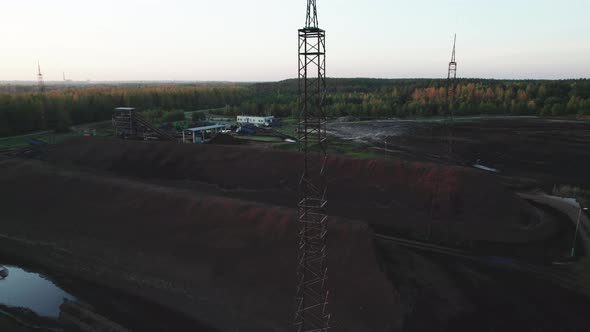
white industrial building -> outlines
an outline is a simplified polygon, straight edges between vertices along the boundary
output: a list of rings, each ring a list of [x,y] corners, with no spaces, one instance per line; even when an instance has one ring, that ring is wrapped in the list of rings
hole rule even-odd
[[[237,116],[237,120],[236,122],[241,125],[244,124],[252,124],[258,126],[271,126],[274,120],[274,116]]]

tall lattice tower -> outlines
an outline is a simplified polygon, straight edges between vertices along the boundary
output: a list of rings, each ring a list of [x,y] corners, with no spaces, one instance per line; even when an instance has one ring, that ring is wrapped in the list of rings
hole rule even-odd
[[[47,129],[46,108],[45,93],[46,89],[42,72],[41,71],[40,64],[38,61],[38,71],[37,75],[38,79],[38,84],[39,92],[41,99],[41,123],[42,129]]]
[[[451,60],[449,63],[448,71],[447,86],[447,94],[448,104],[451,120],[453,120],[453,115],[454,101],[456,85],[457,68],[456,55],[456,35],[455,33]]]
[[[447,129],[448,149],[447,156],[447,160],[450,164],[453,159],[453,143],[454,139],[453,137],[454,115],[455,101],[457,73],[456,50],[456,35],[455,33],[452,54],[448,69],[447,86],[446,90],[447,94],[447,106],[449,111],[447,116],[450,116],[450,124],[448,124]]]
[[[327,263],[326,238],[328,225],[326,212],[327,200],[326,194],[327,190],[326,175],[327,151],[326,115],[323,106],[326,88],[325,31],[318,27],[316,0],[308,0],[305,27],[298,30],[299,42],[299,70],[298,74],[299,88],[299,105],[300,111],[298,129],[299,144],[304,156],[302,176],[300,182],[301,199],[298,204],[300,231],[298,266],[298,278],[295,319],[294,324],[297,332],[323,332],[329,330],[330,316],[328,310]]]
[[[37,76],[38,78],[38,82],[39,92],[44,93],[45,91],[45,85],[43,75],[41,71],[40,64],[38,61],[38,72]]]

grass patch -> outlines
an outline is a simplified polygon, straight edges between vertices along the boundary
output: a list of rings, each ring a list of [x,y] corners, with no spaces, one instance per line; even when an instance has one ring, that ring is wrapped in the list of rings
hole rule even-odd
[[[30,329],[18,324],[13,320],[9,318],[4,316],[0,316],[0,330],[2,331],[23,332],[28,332],[35,331],[35,329]]]
[[[283,124],[295,124],[295,126],[298,122],[298,119],[296,118],[285,118],[281,119],[281,121]]]
[[[283,134],[290,136],[297,137],[297,133],[296,130],[298,128],[297,121],[288,123],[287,124],[284,120],[282,126],[278,127],[273,127],[274,130]]]
[[[233,136],[239,139],[255,141],[268,142],[283,142],[283,140],[282,139],[278,137],[264,136]]]
[[[344,140],[332,137],[328,137],[328,149],[327,153],[330,155],[340,155],[352,157],[372,159],[384,158],[388,158],[388,156],[380,153],[372,148],[368,145],[348,140]],[[276,149],[287,151],[299,151],[299,143],[293,143],[291,144],[278,144],[273,147]],[[312,149],[313,151],[318,149]]]
[[[297,143],[289,143],[285,142],[284,144],[277,144],[272,147],[279,150],[288,151],[299,151],[299,144]]]
[[[51,144],[59,143],[70,137],[75,136],[80,136],[76,133],[71,132],[69,133],[48,133],[26,136],[9,138],[5,138],[0,141],[0,150],[4,150],[22,148],[29,146],[30,140],[35,139],[39,139]]]
[[[387,158],[387,156],[379,153],[373,149],[368,145],[349,140],[344,140],[336,138],[330,137],[328,139],[328,153],[333,154],[349,156],[353,157],[374,159],[379,158]]]
[[[590,207],[590,190],[585,188],[575,187],[577,186],[563,185],[557,185],[553,187],[552,195],[567,198],[574,198],[584,207]]]
[[[84,131],[76,132],[72,131],[67,133],[46,133],[34,134],[23,136],[8,137],[0,139],[0,150],[6,150],[23,148],[28,147],[31,139],[39,139],[44,141],[50,144],[55,144],[60,143],[72,137],[84,136]],[[114,131],[110,129],[105,130],[96,130],[96,137],[108,137],[114,135]]]

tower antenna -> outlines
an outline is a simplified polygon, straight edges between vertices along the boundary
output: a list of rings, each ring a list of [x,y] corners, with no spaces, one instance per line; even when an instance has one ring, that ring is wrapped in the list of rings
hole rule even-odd
[[[303,155],[302,175],[300,181],[300,200],[298,204],[299,230],[299,252],[297,273],[298,279],[295,318],[294,324],[297,332],[325,332],[329,329],[330,315],[328,311],[327,260],[327,244],[328,218],[326,210],[327,204],[327,183],[326,179],[327,147],[326,116],[324,108],[324,101],[326,88],[325,31],[318,27],[316,0],[308,0],[305,27],[298,30],[299,40],[299,70],[298,75],[299,97],[299,112],[298,130],[299,148]]]
[[[449,63],[448,74],[448,81],[449,83],[453,83],[456,78],[457,71],[456,52],[456,33],[454,36],[454,40],[452,53],[451,60]]]
[[[307,3],[307,8],[306,23],[305,27],[308,28],[318,28],[319,22],[318,23],[317,11],[316,0],[308,0]]]
[[[454,38],[453,50],[452,52],[451,63],[455,63],[456,65],[456,35],[455,33]]]

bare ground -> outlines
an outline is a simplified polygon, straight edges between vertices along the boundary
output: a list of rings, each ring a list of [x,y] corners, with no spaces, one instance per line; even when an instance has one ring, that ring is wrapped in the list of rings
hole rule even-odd
[[[590,187],[590,175],[587,171],[590,161],[590,121],[552,120],[524,117],[498,117],[496,118],[458,118],[452,124],[449,120],[401,121],[397,120],[368,122],[334,123],[330,125],[330,131],[338,137],[366,142],[372,146],[389,150],[386,154],[412,160],[423,161],[448,162],[469,167],[479,160],[484,165],[499,169],[504,176],[532,179],[543,185],[566,183],[584,187]]]
[[[56,271],[130,292],[188,315],[197,322],[194,326],[213,328],[225,331],[285,331],[289,325],[295,281],[296,227],[293,204],[296,200],[300,158],[298,154],[246,147],[178,145],[165,143],[124,142],[104,139],[76,139],[56,147],[49,155],[50,163],[7,159],[0,160],[0,201],[3,205],[1,253],[22,257]],[[371,233],[376,231],[477,249],[478,244],[490,251],[501,247],[505,255],[534,252],[553,240],[565,229],[560,218],[517,197],[494,176],[464,167],[428,163],[423,153],[414,153],[413,162],[398,160],[376,160],[333,157],[329,161],[331,232],[329,241],[331,301],[335,329],[346,331],[410,331],[490,329],[554,331],[557,326],[571,332],[589,323],[577,310],[588,301],[547,282],[537,282],[535,276],[506,272],[390,246],[373,240]],[[563,295],[563,308],[552,305]],[[550,325],[536,324],[551,315]],[[570,319],[569,323],[559,324],[562,318]],[[521,308],[528,303],[537,309]]]
[[[203,325],[224,331],[286,331],[290,324],[294,293],[297,234],[294,210],[155,185],[110,176],[57,168],[40,162],[5,159],[0,162],[0,182],[2,186],[3,222],[0,252],[20,256],[57,271],[125,290],[187,314]],[[344,331],[389,331],[398,326],[396,291],[378,267],[370,235],[366,226],[360,223],[333,218],[331,223],[330,246],[330,264],[334,327]]]

